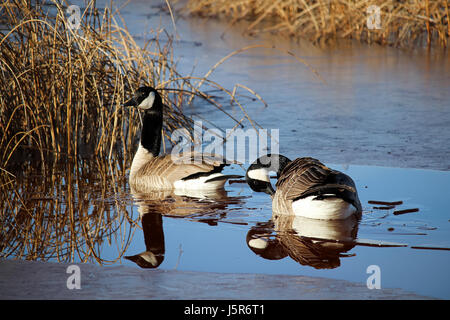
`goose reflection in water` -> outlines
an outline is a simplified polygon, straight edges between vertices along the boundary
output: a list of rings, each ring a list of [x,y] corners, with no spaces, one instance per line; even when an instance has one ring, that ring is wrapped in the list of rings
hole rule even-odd
[[[259,223],[250,230],[247,235],[247,245],[254,253],[264,258],[273,260],[282,259],[288,256],[302,265],[309,266],[319,269],[332,269],[340,266],[340,258],[348,256],[343,253],[352,249],[356,244],[355,240],[357,236],[359,218],[355,216],[342,220],[322,220],[283,214],[273,213],[272,219],[265,223]]]
[[[227,192],[223,189],[218,190],[204,191],[190,191],[186,190],[182,191],[172,190],[151,192],[146,194],[132,192],[135,202],[138,206],[138,210],[141,220],[145,243],[145,251],[131,256],[125,256],[126,259],[134,262],[142,268],[156,268],[163,262],[165,253],[165,246],[163,224],[163,216],[175,218],[188,218],[200,222],[204,222],[210,225],[216,225],[219,220],[225,217],[228,206],[232,204],[240,204],[243,197],[228,197]]]
[[[138,254],[131,256],[125,256],[125,258],[134,262],[142,268],[156,268],[164,261],[165,248],[163,226],[162,215],[157,212],[151,212],[150,210],[141,216],[142,229],[143,229],[146,250]]]

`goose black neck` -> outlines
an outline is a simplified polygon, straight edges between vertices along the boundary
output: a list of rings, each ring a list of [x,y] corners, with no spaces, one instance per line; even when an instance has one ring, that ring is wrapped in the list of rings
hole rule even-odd
[[[142,224],[145,242],[146,250],[151,252],[156,255],[164,255],[165,251],[165,244],[164,237],[162,216],[160,213],[156,213],[150,212],[142,216]]]
[[[278,162],[278,165],[277,178],[279,177],[281,173],[284,169],[291,161],[290,159],[282,155],[275,155],[276,158]]]
[[[277,172],[277,180],[285,168],[291,161],[291,160],[286,157],[282,155],[276,154],[267,154],[257,159],[248,169],[246,175],[246,180],[249,185],[251,189],[257,192],[263,192],[272,196],[276,193],[270,182],[257,179],[253,179],[249,177],[249,172],[253,170],[264,169],[266,170],[267,174],[272,171]]]
[[[162,128],[163,118],[162,110],[146,110],[143,121],[143,125],[141,133],[141,145],[147,150],[154,156],[157,157],[160,151],[162,135],[161,132]]]

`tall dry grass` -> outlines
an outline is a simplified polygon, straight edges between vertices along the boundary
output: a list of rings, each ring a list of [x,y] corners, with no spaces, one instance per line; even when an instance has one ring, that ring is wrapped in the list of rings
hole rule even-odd
[[[450,32],[449,1],[445,0],[282,0],[240,0],[236,1],[220,0],[188,0],[185,7],[189,13],[203,17],[227,18],[233,24],[241,20],[248,20],[247,33],[273,32],[304,37],[316,43],[341,38],[348,38],[355,39],[368,43],[375,42],[384,45],[389,45],[405,47],[418,46],[426,44],[447,47]],[[368,29],[367,19],[371,14],[368,9],[372,4],[380,7],[380,29]]]
[[[93,156],[113,158],[115,152],[126,158],[129,153],[138,126],[128,125],[129,119],[136,120],[136,113],[125,114],[120,105],[125,96],[144,83],[158,87],[162,82],[170,88],[183,89],[185,81],[170,81],[178,76],[173,66],[173,55],[170,41],[164,46],[158,41],[161,34],[155,33],[155,39],[147,44],[146,51],[139,47],[126,29],[120,27],[109,7],[101,12],[91,4],[84,11],[79,30],[71,30],[67,17],[66,7],[52,1],[53,9],[49,14],[43,5],[33,7],[23,0],[8,0],[1,5],[1,17],[8,31],[0,33],[0,123],[2,134],[0,141],[0,165],[6,168],[14,155],[20,159],[24,153],[39,153],[43,161],[44,154],[49,152],[57,156],[64,155],[68,157]],[[171,101],[176,101],[176,96],[169,97],[168,91],[163,93],[169,115],[165,130],[185,124],[187,120]]]

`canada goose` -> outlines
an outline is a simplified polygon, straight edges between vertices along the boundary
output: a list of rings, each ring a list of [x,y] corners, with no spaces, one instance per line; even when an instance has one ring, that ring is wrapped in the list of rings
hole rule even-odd
[[[277,213],[302,216],[309,218],[329,220],[336,220],[345,219],[353,215],[360,216],[362,211],[354,181],[347,175],[339,171],[328,168],[318,160],[309,157],[299,158],[292,161],[284,156],[275,154],[269,154],[259,158],[248,167],[246,174],[246,180],[253,191],[269,193],[272,197],[272,210]],[[271,171],[277,172],[276,192],[272,187],[269,177]]]
[[[188,190],[197,189],[218,189],[223,187],[227,179],[232,178],[243,177],[236,175],[225,175],[221,173],[222,169],[230,163],[222,157],[192,152],[183,154],[179,157],[172,158],[171,154],[159,156],[162,136],[163,114],[163,105],[161,97],[155,89],[147,86],[148,87],[140,87],[132,98],[122,106],[134,106],[139,108],[144,111],[143,123],[141,132],[140,143],[131,166],[129,179],[131,188],[138,192],[147,192],[155,190],[188,189]]]

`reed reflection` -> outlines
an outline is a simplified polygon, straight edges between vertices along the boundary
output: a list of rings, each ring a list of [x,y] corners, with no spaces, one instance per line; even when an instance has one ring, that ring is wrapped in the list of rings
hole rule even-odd
[[[297,216],[272,213],[272,219],[265,223],[261,223],[251,228],[247,235],[247,245],[254,253],[266,259],[282,259],[288,256],[295,261],[302,265],[310,266],[316,269],[332,269],[340,266],[340,258],[350,256],[345,254],[357,244],[355,241],[357,237],[359,219],[353,216],[343,220],[324,220],[314,219]]]
[[[157,191],[149,193],[137,193],[132,189],[133,196],[138,207],[138,211],[140,216],[145,245],[145,251],[140,253],[127,256],[125,258],[136,263],[140,268],[158,268],[164,260],[165,250],[165,238],[163,224],[163,217],[178,218],[183,218],[199,222],[203,222],[214,226],[221,220],[226,218],[228,207],[235,204],[241,204],[243,197],[229,197],[227,193],[224,189],[209,191],[187,190],[181,191],[175,190],[161,191]]]
[[[0,173],[0,258],[8,258],[30,260],[68,262],[88,262],[102,264],[112,264],[118,262],[128,246],[130,235],[136,227],[128,213],[129,193],[125,192],[127,180],[115,178],[121,176],[121,170],[118,166],[110,168],[99,158],[96,166],[92,165],[92,160],[45,162],[40,171],[32,166],[24,166],[15,178],[4,173]]]

